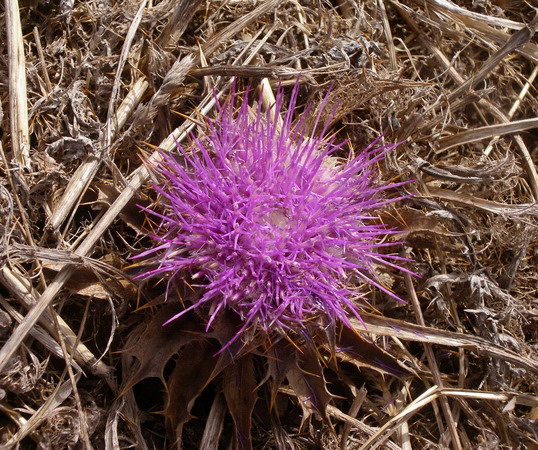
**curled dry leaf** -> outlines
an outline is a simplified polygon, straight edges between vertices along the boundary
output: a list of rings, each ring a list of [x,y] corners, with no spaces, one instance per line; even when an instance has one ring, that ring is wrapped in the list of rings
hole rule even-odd
[[[400,377],[410,376],[411,372],[397,359],[374,343],[361,336],[357,331],[350,329],[346,327],[342,327],[339,337],[338,345],[339,345],[338,351],[344,353],[350,357],[350,359],[360,366],[363,365],[379,371]]]
[[[503,180],[519,175],[521,171],[517,168],[514,156],[508,152],[505,157],[501,159],[493,161],[482,162],[472,167],[443,165],[441,164],[435,166],[421,158],[414,158],[414,163],[417,169],[435,178],[453,182],[466,183],[479,183]]]
[[[233,418],[236,433],[235,438],[237,441],[237,448],[244,450],[252,449],[251,426],[252,413],[257,399],[257,395],[256,391],[257,385],[254,369],[254,360],[252,354],[247,354],[224,369],[223,384],[223,389],[229,411]]]
[[[145,216],[140,210],[139,205],[147,207],[149,202],[138,196],[133,196],[119,214],[119,217],[130,227],[138,233],[144,233]],[[107,208],[111,206],[121,193],[115,186],[109,184],[101,183],[96,185],[95,184],[93,191],[87,191],[83,199],[83,202],[92,206],[93,207],[100,207]]]
[[[146,378],[157,377],[165,384],[163,372],[168,361],[186,345],[200,338],[200,334],[203,330],[193,319],[191,315],[186,315],[176,322],[165,327],[161,325],[166,321],[172,308],[165,306],[158,311],[149,323],[140,325],[133,331],[127,344],[125,352],[138,360],[139,364],[134,370],[133,374],[128,378],[124,386],[123,391],[130,389],[136,384]]]
[[[302,423],[304,423],[310,416],[313,411],[322,419],[326,419],[326,409],[328,404],[332,397],[328,391],[319,357],[316,349],[306,346],[303,350],[298,352],[297,358],[295,363],[285,375],[290,385],[300,402],[303,412]]]
[[[198,340],[186,344],[179,355],[174,369],[166,381],[167,401],[163,412],[169,432],[171,432],[173,441],[176,445],[181,442],[182,430],[184,423],[191,419],[190,412],[196,399],[218,371],[217,366],[222,356],[215,356],[219,349],[217,341]],[[241,389],[241,385],[237,384],[234,389]]]

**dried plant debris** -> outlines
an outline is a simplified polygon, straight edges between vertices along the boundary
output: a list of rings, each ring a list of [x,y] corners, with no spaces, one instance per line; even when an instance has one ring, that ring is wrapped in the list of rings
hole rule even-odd
[[[538,277],[538,173],[536,169],[538,45],[536,12],[532,2],[518,1],[279,0],[119,0],[61,1],[17,0],[0,5],[0,309],[0,448],[242,448],[453,449],[538,448],[538,309],[536,281]],[[162,325],[204,296],[212,261],[204,261],[205,275],[183,268],[172,278],[141,278],[148,269],[135,256],[156,246],[150,235],[163,237],[159,216],[166,210],[166,199],[152,188],[161,181],[153,169],[165,158],[182,164],[177,143],[210,173],[215,155],[205,136],[232,96],[244,100],[244,120],[261,112],[275,130],[289,123],[303,127],[302,139],[332,139],[334,168],[346,167],[374,140],[392,150],[372,165],[374,187],[393,186],[388,198],[401,200],[369,213],[368,225],[395,230],[381,245],[400,243],[390,251],[380,246],[371,256],[385,260],[392,255],[405,272],[388,265],[372,264],[369,282],[342,271],[334,288],[354,293],[359,318],[350,317],[348,326],[326,316],[321,303],[291,331],[261,334],[225,302],[211,324],[194,309]],[[186,242],[175,239],[170,260],[182,258]],[[315,273],[321,276],[329,270],[325,260]],[[176,224],[188,219],[187,202]],[[343,230],[324,229],[325,239]],[[277,215],[273,225],[289,220]]]

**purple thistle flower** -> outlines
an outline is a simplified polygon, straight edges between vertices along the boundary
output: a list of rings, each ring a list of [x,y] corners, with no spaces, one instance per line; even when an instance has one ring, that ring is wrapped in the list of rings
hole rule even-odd
[[[394,298],[399,298],[376,281],[375,269],[377,265],[386,265],[406,271],[396,263],[405,258],[380,253],[378,249],[392,245],[384,238],[395,232],[379,222],[377,212],[386,205],[400,199],[384,197],[383,192],[408,182],[382,186],[375,184],[376,163],[399,144],[376,147],[379,139],[355,157],[343,160],[332,155],[345,145],[326,138],[326,125],[318,136],[307,132],[306,119],[309,107],[295,125],[292,121],[299,90],[299,82],[293,89],[288,108],[283,112],[284,90],[278,89],[275,106],[265,113],[261,108],[261,98],[253,112],[248,103],[248,90],[237,111],[235,92],[227,104],[217,104],[218,118],[209,122],[207,135],[192,139],[192,151],[188,153],[178,144],[179,156],[162,153],[163,160],[151,168],[162,183],[154,188],[165,200],[162,212],[145,210],[161,221],[158,235],[152,236],[160,244],[137,257],[151,256],[157,267],[143,274],[141,278],[163,276],[172,281],[187,271],[195,279],[204,280],[202,297],[167,321],[172,321],[190,310],[197,309],[207,319],[207,330],[219,313],[227,309],[235,311],[244,324],[236,337],[251,327],[267,332],[303,329],[306,320],[324,324],[339,320],[350,327],[349,313],[360,318],[357,300],[361,294],[351,287],[355,278],[376,286]],[[317,128],[320,112],[313,129]]]

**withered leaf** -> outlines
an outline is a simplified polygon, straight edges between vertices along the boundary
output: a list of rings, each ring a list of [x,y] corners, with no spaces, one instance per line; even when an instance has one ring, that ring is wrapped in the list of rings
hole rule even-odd
[[[256,390],[256,383],[253,358],[252,354],[247,354],[227,367],[224,371],[224,392],[229,411],[233,419],[236,433],[237,447],[242,450],[247,450],[252,449],[251,428],[252,413],[257,399]]]
[[[326,419],[326,412],[327,406],[332,397],[327,389],[318,353],[313,349],[308,347],[304,347],[298,356],[296,365],[287,372],[286,377],[291,387],[296,394],[301,404],[303,411],[303,423],[311,414],[312,410],[316,412],[321,418]]]
[[[139,196],[133,196],[119,214],[120,218],[130,227],[138,233],[142,233],[144,230],[145,215],[138,205],[141,205],[145,207],[149,207],[149,202],[143,199]],[[117,188],[110,184],[101,183],[94,185],[95,191],[87,191],[83,199],[83,202],[88,204],[100,206],[107,208],[114,203],[120,193]]]
[[[382,212],[380,215],[384,224],[391,228],[401,230],[403,234],[423,233],[434,234],[441,236],[448,237],[459,236],[459,233],[449,232],[445,225],[446,220],[442,220],[439,216],[428,215],[422,211],[410,208],[402,208],[395,212]]]
[[[411,373],[394,357],[374,343],[369,341],[361,336],[356,331],[344,326],[338,336],[338,341],[339,351],[348,355],[354,360],[358,361],[364,365],[383,372],[402,377],[411,375]]]
[[[267,357],[268,370],[267,375],[272,379],[271,386],[271,395],[270,404],[271,410],[275,405],[276,398],[279,389],[287,374],[293,367],[296,367],[297,357],[297,353],[294,347],[287,342],[279,341],[274,344],[267,352],[268,358]]]
[[[65,267],[70,265],[75,268],[75,275],[65,282],[65,287],[81,295],[98,298],[108,298],[111,292],[124,299],[133,298],[136,293],[136,287],[129,279],[121,269],[122,265],[121,259],[116,255],[109,253],[98,259],[81,256],[67,250],[52,249],[15,243],[11,247],[15,259],[26,262],[38,260],[42,261],[43,272],[47,277],[52,279]]]
[[[392,91],[402,90],[412,87],[417,87],[426,86],[426,83],[400,79],[396,80],[392,79],[384,79],[367,74],[363,72],[359,75],[360,79],[353,78],[343,81],[341,85],[329,92],[326,99],[318,104],[315,111],[306,119],[306,129],[310,132],[322,124],[325,126],[330,127],[352,112],[359,109],[376,97]]]
[[[146,378],[157,377],[164,383],[163,371],[170,358],[177,353],[186,345],[195,340],[200,339],[202,329],[189,313],[182,316],[163,327],[164,322],[177,313],[177,305],[166,305],[157,312],[149,323],[139,326],[133,333],[127,344],[126,353],[136,357],[140,365],[127,382],[123,391],[130,389],[136,384]]]
[[[441,179],[454,182],[467,183],[480,183],[497,180],[505,179],[518,174],[514,156],[509,153],[504,158],[493,161],[482,162],[473,167],[439,165],[435,166],[421,158],[415,158],[415,165],[422,171],[435,178]]]
[[[535,359],[507,350],[502,346],[497,345],[487,340],[474,335],[452,332],[431,327],[421,326],[406,321],[382,317],[367,313],[361,313],[362,323],[352,317],[350,320],[356,329],[366,332],[382,336],[393,336],[405,340],[450,346],[468,349],[502,360],[507,361],[516,366],[524,368],[533,373],[538,373],[538,364]]]
[[[477,197],[472,195],[432,186],[428,186],[429,195],[443,200],[457,203],[466,206],[478,209],[490,213],[506,217],[530,217],[538,215],[538,207],[535,203],[517,204],[512,204],[502,203]]]
[[[441,248],[451,251],[458,242],[453,239],[446,238],[455,238],[461,240],[472,255],[473,250],[469,243],[464,230],[456,232],[450,231],[450,229],[462,227],[456,218],[450,212],[442,210],[437,211],[433,211],[429,214],[422,211],[410,208],[403,208],[396,211],[381,212],[380,217],[386,226],[402,231],[397,236],[405,239],[409,245],[419,248]]]
[[[207,385],[219,371],[215,370],[221,356],[216,354],[221,346],[214,340],[205,340],[203,341],[192,341],[184,347],[176,363],[175,367],[166,384],[167,392],[167,400],[164,414],[167,428],[174,438],[175,442],[180,442],[183,424],[190,419],[190,412],[196,399]]]

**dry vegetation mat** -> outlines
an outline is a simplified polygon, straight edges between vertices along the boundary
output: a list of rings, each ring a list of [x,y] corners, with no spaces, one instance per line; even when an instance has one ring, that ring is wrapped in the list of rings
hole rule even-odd
[[[5,0],[0,8],[0,240],[0,447],[8,448],[323,448],[457,449],[538,448],[538,270],[538,175],[537,16],[531,0],[365,0],[151,0]],[[213,261],[203,261],[201,273],[185,270],[181,276],[147,279],[144,259],[131,259],[157,245],[150,234],[159,232],[159,223],[149,211],[162,211],[167,200],[153,188],[162,159],[177,153],[176,142],[193,154],[204,146],[193,139],[207,134],[227,102],[245,98],[245,117],[260,115],[279,130],[298,123],[314,141],[320,136],[346,143],[335,149],[333,174],[375,140],[393,149],[372,164],[376,186],[393,185],[388,198],[401,200],[368,212],[376,226],[400,230],[384,238],[404,271],[388,264],[376,265],[374,281],[358,270],[342,289],[355,294],[360,320],[350,313],[349,324],[314,304],[300,328],[259,331],[235,309],[210,310],[214,323],[207,324],[194,310],[163,326],[186,305],[198,301],[210,279]],[[321,286],[327,271],[322,264],[311,283]],[[382,245],[372,259],[389,261]],[[212,153],[200,158],[210,174]],[[275,216],[270,224],[289,225],[286,218]],[[257,291],[246,296],[256,304],[261,294]],[[304,303],[321,300],[321,289]]]

